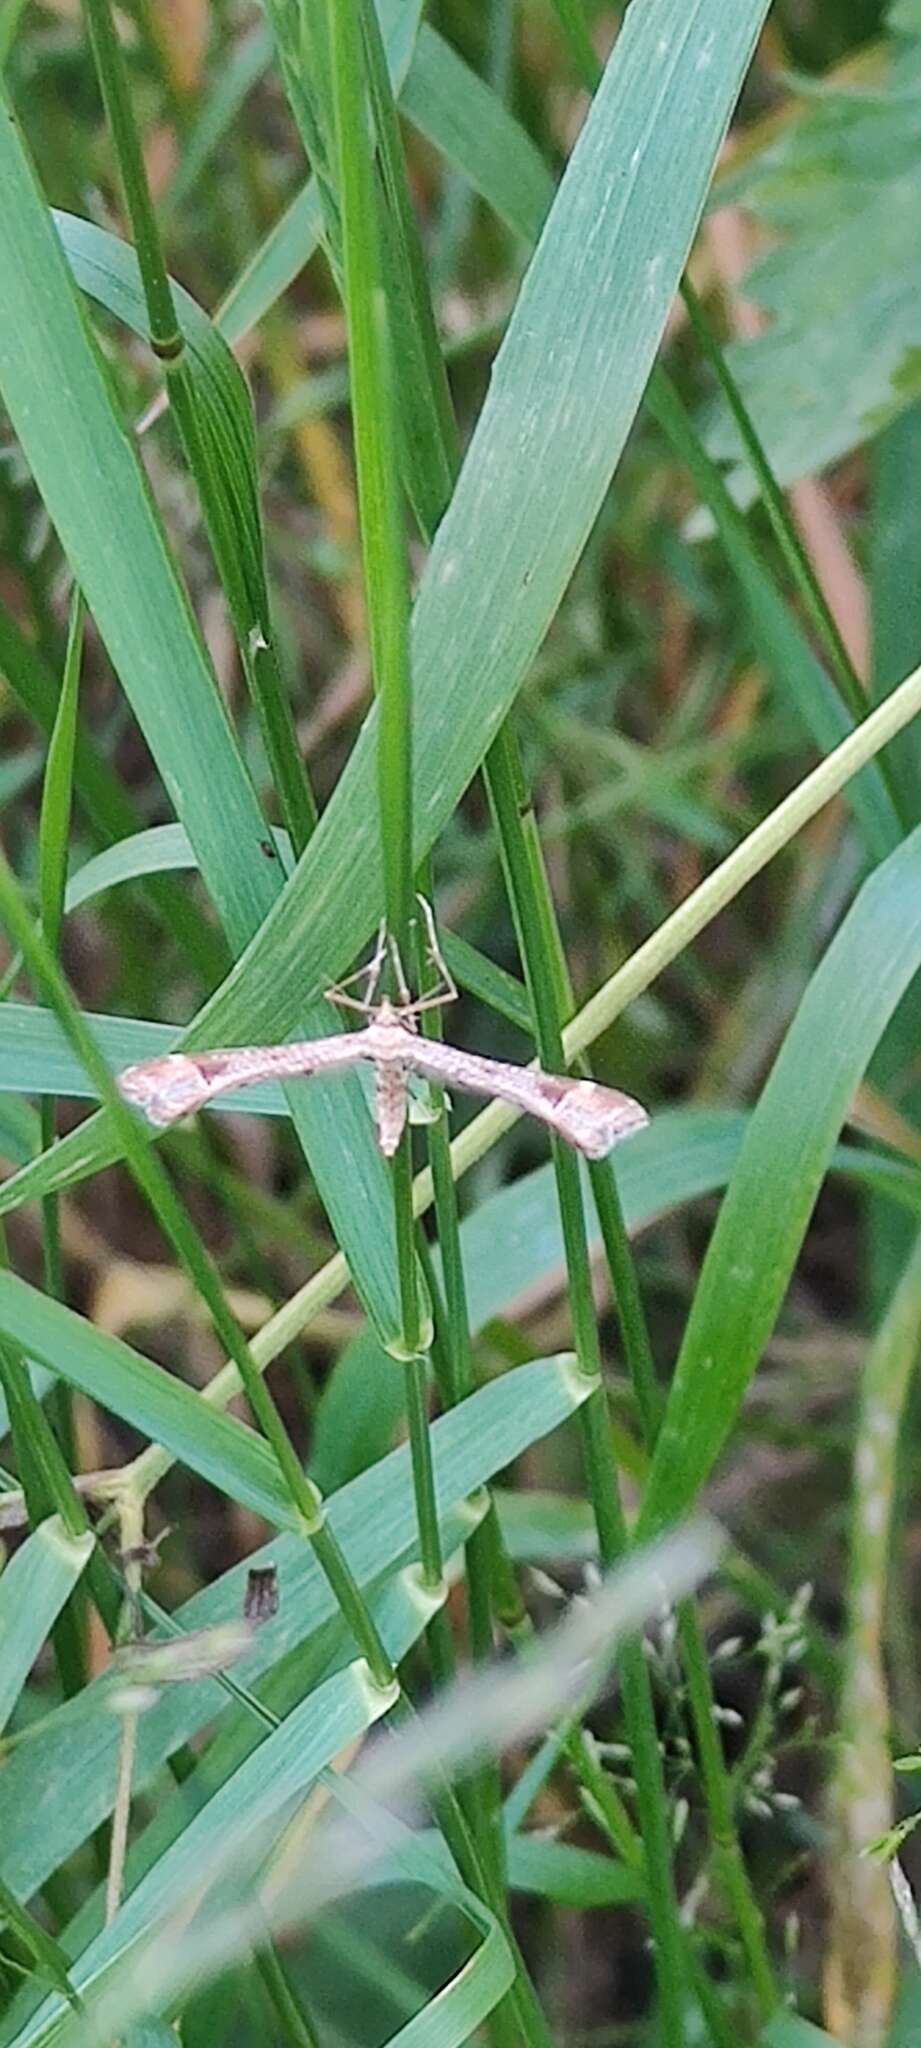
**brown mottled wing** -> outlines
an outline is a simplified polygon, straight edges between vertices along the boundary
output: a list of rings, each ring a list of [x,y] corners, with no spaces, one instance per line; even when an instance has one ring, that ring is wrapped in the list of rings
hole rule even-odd
[[[647,1113],[638,1102],[623,1093],[590,1080],[548,1074],[537,1068],[526,1068],[467,1053],[434,1041],[414,1039],[409,1061],[415,1070],[448,1085],[474,1093],[501,1098],[537,1117],[588,1158],[601,1159],[621,1139],[649,1123]]]
[[[320,1071],[354,1064],[369,1056],[364,1030],[307,1041],[264,1047],[247,1047],[171,1053],[127,1067],[118,1078],[119,1090],[131,1104],[143,1111],[151,1123],[162,1128],[202,1108],[221,1095],[262,1081],[307,1077]]]

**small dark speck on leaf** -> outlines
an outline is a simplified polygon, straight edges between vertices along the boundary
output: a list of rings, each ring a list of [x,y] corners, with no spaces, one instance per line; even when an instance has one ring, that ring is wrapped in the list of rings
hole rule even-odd
[[[266,1568],[251,1568],[248,1574],[244,1605],[244,1616],[246,1620],[258,1624],[270,1619],[277,1613],[279,1601],[276,1567],[270,1566]]]

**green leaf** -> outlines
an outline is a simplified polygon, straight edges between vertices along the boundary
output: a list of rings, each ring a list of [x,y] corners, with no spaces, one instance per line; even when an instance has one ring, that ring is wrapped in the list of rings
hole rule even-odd
[[[416,698],[416,859],[421,859],[451,813],[513,701],[582,550],[632,423],[705,194],[715,155],[763,15],[761,0],[743,0],[728,23],[714,0],[661,0],[655,8],[630,11],[564,177],[516,306],[464,467],[426,567],[414,611],[412,648]],[[354,957],[380,913],[382,885],[373,791],[376,714],[372,711],[322,820],[279,905],[198,1025],[202,1041],[276,1038],[288,1033],[301,1002]],[[656,119],[648,113],[650,72],[657,77]]]
[[[100,893],[140,877],[196,869],[195,857],[182,825],[157,826],[136,833],[88,860],[71,879],[66,896],[66,910],[71,911],[96,898]],[[441,935],[447,961],[457,983],[522,1030],[528,1030],[530,1013],[522,984],[455,933]],[[281,861],[287,866],[294,863],[290,838],[281,828],[269,828]],[[282,1112],[280,1095],[277,1114]]]
[[[391,1703],[388,1696],[369,1687],[361,1665],[351,1665],[318,1688],[253,1754],[202,1810],[192,1816],[180,1837],[128,1897],[113,1921],[71,1966],[71,1979],[86,2005],[94,2006],[120,1956],[131,1946],[130,1971],[140,1966],[139,1938],[164,1917],[169,1908],[182,1905],[193,1888],[206,1888],[230,1862],[245,1856],[247,1836],[281,1821],[286,1810],[339,1751],[351,1744]],[[66,2009],[58,1997],[50,1997],[14,2038],[15,2048],[38,2048],[38,2043],[67,2038]],[[132,2017],[145,2009],[143,2004],[129,2008]]]
[[[191,1469],[279,1527],[297,1528],[300,1522],[274,1455],[264,1440],[242,1423],[209,1407],[199,1394],[120,1340],[99,1330],[65,1305],[45,1296],[12,1272],[0,1270],[0,1330],[34,1359],[49,1366],[59,1376],[138,1429],[146,1438],[162,1444]]]
[[[873,498],[869,521],[873,694],[877,702],[910,669],[921,641],[921,509],[911,484],[921,460],[921,403],[916,403],[876,439],[872,457]],[[888,759],[899,788],[904,817],[913,825],[921,815],[921,729],[917,721],[893,742]]]
[[[0,1774],[0,1865],[4,1879],[21,1898],[28,1898],[110,1812],[116,1784],[117,1725],[106,1708],[107,1684],[102,1678],[55,1712],[11,1752]],[[442,1515],[513,1461],[527,1447],[569,1418],[589,1390],[565,1358],[528,1364],[503,1376],[433,1423],[432,1442],[439,1509]],[[308,1544],[299,1536],[285,1535],[239,1564],[183,1605],[174,1618],[187,1631],[240,1615],[248,1568],[275,1565],[281,1594],[278,1613],[258,1630],[251,1650],[234,1674],[248,1686],[338,1615],[333,1595]],[[418,1529],[409,1445],[404,1444],[326,1501],[329,1522],[359,1586],[366,1587],[416,1556]],[[215,1679],[170,1688],[140,1721],[134,1779],[136,1792],[143,1791],[163,1761],[227,1706],[228,1696]]]
[[[46,734],[52,733],[57,711],[59,688],[57,679],[44,662],[38,649],[28,640],[6,609],[0,604],[0,670],[31,720]],[[89,735],[78,724],[74,765],[74,785],[86,815],[101,835],[119,839],[139,829],[139,814],[106,761],[99,756]]]
[[[554,197],[554,181],[535,144],[499,99],[441,36],[428,23],[421,23],[411,65],[400,95],[400,109],[412,123],[491,206],[498,217],[528,244],[536,243]]]
[[[258,717],[282,813],[301,849],[312,830],[314,812],[299,751],[290,703],[282,684],[273,645],[273,628],[266,576],[253,409],[247,382],[227,342],[187,292],[174,285],[172,295],[183,337],[191,400],[177,412],[177,423],[199,496],[210,543],[235,631],[241,663]],[[53,217],[71,269],[79,287],[146,339],[149,321],[139,263],[134,249],[90,222],[58,212]],[[194,434],[187,433],[190,416],[194,419]]]
[[[554,182],[533,142],[484,83],[434,28],[424,21],[419,26],[408,70],[402,78],[392,44],[389,52],[391,77],[401,110],[413,124],[493,208],[498,216],[527,243],[536,241],[553,198]],[[242,338],[265,314],[304,267],[318,245],[321,227],[320,198],[313,179],[293,199],[225,298],[215,322],[230,343]],[[382,28],[387,43],[387,13],[381,8]]]
[[[775,2013],[760,2034],[759,2040],[763,2048],[841,2048],[841,2044],[826,2032],[787,2009],[783,2008]]]
[[[548,1164],[500,1189],[475,1208],[460,1224],[470,1330],[475,1334],[493,1317],[514,1312],[515,1301],[552,1275],[564,1276],[564,1246],[553,1166]],[[635,1232],[672,1207],[725,1184],[741,1143],[746,1118],[730,1111],[666,1111],[621,1149],[617,1181],[628,1229]],[[385,1379],[383,1399],[378,1393],[388,1360],[371,1333],[363,1332],[346,1346],[326,1383],[317,1406],[311,1474],[322,1488],[345,1480],[385,1450],[402,1410],[401,1389]],[[587,1171],[580,1170],[590,1246],[600,1247],[601,1237]]]
[[[133,835],[140,827],[140,816],[92,737],[81,726],[78,717],[73,764],[74,792],[96,840],[119,839]],[[57,680],[38,652],[0,603],[0,670],[31,721],[50,736],[57,716],[59,689]],[[207,985],[226,972],[227,950],[220,936],[187,895],[168,880],[151,882],[147,892],[168,929],[196,967],[196,985]]]
[[[518,1493],[497,1486],[492,1492],[508,1555],[514,1561],[552,1565],[579,1564],[598,1555],[597,1529],[591,1504],[584,1498],[551,1493],[533,1488]]]
[[[712,1237],[692,1305],[654,1457],[640,1521],[644,1535],[681,1516],[705,1482],[726,1439],[781,1306],[832,1151],[851,1098],[890,1016],[921,964],[921,833],[918,829],[882,864],[862,887],[806,991],[753,1116]]]
[[[230,470],[230,501],[243,578],[253,607],[253,622],[268,628],[268,606],[261,536],[255,432],[251,399],[245,378],[226,341],[190,293],[171,280],[179,323],[186,345],[192,381],[204,415],[222,442],[225,460]],[[149,324],[137,256],[132,246],[87,219],[55,209],[51,215],[71,272],[78,287],[143,340],[148,338]]]
[[[416,1791],[435,1765],[469,1753],[469,1738],[491,1741],[489,1728],[457,1717],[404,1728],[393,1746],[382,1745],[363,1779],[327,1778],[327,1787],[345,1810],[345,1831],[334,1816],[330,1833],[316,1837],[316,1854],[288,1867],[283,1885],[269,1871],[255,1901],[249,1895],[268,1846],[320,1767],[357,1734],[398,1697],[398,1689],[374,1693],[363,1664],[351,1665],[321,1686],[283,1720],[223,1785],[134,1889],[116,1916],[77,1961],[71,1974],[83,1997],[91,2000],[99,2037],[120,2032],[126,2018],[151,2008],[167,2012],[202,1972],[221,1968],[241,1946],[263,1936],[266,1926],[290,1929],[364,1870],[381,1870],[384,1884],[393,1882],[395,1868],[463,1904],[489,1945],[497,1931],[490,1912],[444,1872],[422,1841],[388,1816],[386,1839],[381,1842],[377,1801]],[[603,1597],[608,1640],[640,1625],[678,1573],[687,1585],[693,1573],[710,1568],[716,1553],[713,1538],[684,1535],[659,1573],[636,1561],[609,1580]],[[59,2001],[51,2000],[15,2036],[16,2048],[49,2048],[72,2037]],[[464,2010],[468,2025],[474,2016],[468,1998],[481,1974],[467,1963],[439,1996],[452,2006],[451,2041],[463,2038],[452,2029]],[[514,1723],[508,1718],[510,1686],[521,1716],[533,1716],[532,1678],[505,1679],[506,1736]],[[509,1969],[494,1952],[488,1982],[493,2000],[509,1985]],[[393,2038],[405,2044],[428,2036],[427,2007]],[[549,1646],[559,1659],[587,1654],[584,1617],[578,1651],[570,1622],[568,1643]],[[99,1997],[110,1971],[121,1962],[118,1996],[100,2009]],[[564,1667],[544,1671],[544,1682],[565,1697]],[[413,1626],[424,1627],[426,1602],[421,1600]],[[220,1888],[213,1902],[207,1895],[212,1884]],[[145,1949],[148,1930],[158,1946]],[[194,1910],[195,1924],[187,1933],[185,1923]],[[596,1656],[605,1638],[595,1633]],[[603,1615],[593,1616],[596,1633]]]
[[[72,600],[70,626],[57,712],[50,739],[43,786],[39,833],[39,912],[45,938],[52,952],[58,952],[66,880],[67,851],[70,834],[74,765],[83,641],[84,610],[78,592]]]
[[[426,569],[414,613],[415,734],[417,749],[416,858],[421,858],[453,809],[506,712],[552,617],[588,533],[631,424],[703,199],[712,164],[764,11],[763,0],[744,0],[728,29],[714,0],[696,0],[689,12],[673,0],[629,16],[573,155],[519,299],[467,460]],[[305,1004],[352,960],[380,913],[382,880],[372,791],[376,720],[373,710],[323,818],[278,906],[195,1028],[195,1043],[275,1039],[303,1026]],[[297,1117],[322,1132],[334,1155],[330,1180],[317,1176],[334,1227],[380,1328],[395,1325],[387,1204],[370,1197],[356,1230],[353,1186],[379,1187],[382,1170],[364,1122],[346,1125],[347,1081],[297,1093]],[[198,761],[207,790],[208,837],[189,828],[204,877],[219,903],[228,883],[214,869],[216,820],[226,871],[240,875],[254,832],[213,800],[222,772],[206,740],[174,712],[155,749],[163,773],[177,754],[183,775]],[[163,574],[146,541],[137,562],[124,550],[139,578],[150,557],[142,648],[131,642],[156,703],[198,697],[199,683],[162,635],[175,606],[156,607]],[[99,1123],[78,1134],[81,1168],[105,1155]],[[646,110],[650,67],[658,77],[657,118],[651,127]],[[31,390],[36,366],[17,343],[16,365]],[[63,422],[55,415],[54,471],[59,478]],[[31,304],[23,309],[24,333],[41,317]],[[352,1143],[368,1147],[367,1166],[358,1167]],[[43,380],[62,385],[58,367],[48,365]],[[14,274],[28,262],[15,239]],[[5,374],[0,322],[0,380]],[[248,890],[257,878],[246,861]]]
[[[8,197],[3,213],[2,243],[18,288],[6,297],[0,319],[0,385],[32,473],[160,768],[171,800],[189,830],[203,874],[222,909],[236,945],[244,944],[273,894],[264,856],[256,862],[264,826],[251,786],[242,771],[228,721],[133,449],[118,420],[54,231],[33,183],[12,120],[3,124],[0,154]],[[182,682],[183,720],[177,730],[175,686],[169,672]],[[230,808],[226,823],[213,798],[216,782]],[[229,826],[237,838],[237,853],[227,861]],[[210,803],[204,803],[205,764],[210,771]],[[113,526],[120,532],[119,549],[111,548]]]
[[[0,1730],[6,1724],[38,1654],[88,1560],[95,1542],[91,1533],[70,1537],[58,1515],[46,1520],[20,1545],[0,1576]]]
[[[556,1275],[562,1284],[565,1267],[564,1244],[552,1165],[548,1164],[497,1190],[462,1220],[461,1235],[470,1328],[476,1334],[493,1318],[515,1313],[516,1302]],[[724,1187],[736,1163],[751,1118],[741,1111],[690,1108],[663,1112],[618,1151],[618,1187],[628,1233],[634,1236],[669,1211]],[[323,1389],[316,1411],[311,1472],[322,1489],[344,1480],[386,1449],[402,1411],[402,1390],[384,1375],[386,1357],[370,1332],[362,1332],[345,1347]],[[834,1168],[901,1202],[911,1216],[921,1212],[921,1174],[916,1167],[855,1146],[838,1146],[833,1155]],[[579,1171],[590,1251],[599,1251],[603,1243],[587,1170]],[[510,1504],[510,1512],[529,1521],[530,1493],[522,1503]],[[577,1536],[575,1554],[586,1554]]]
[[[26,1093],[42,1093],[96,1100],[96,1091],[52,1012],[36,1006],[11,1002],[0,1006],[0,1089]],[[174,1026],[83,1012],[84,1021],[93,1034],[114,1074],[127,1064],[171,1050],[177,1043],[180,1035]],[[274,1085],[246,1090],[235,1106],[273,1115],[289,1114],[281,1089]],[[45,1155],[49,1164],[60,1147]],[[109,1157],[119,1156],[113,1141]],[[73,1149],[67,1138],[68,1152]]]
[[[692,428],[672,381],[661,370],[652,382],[647,400],[650,411],[662,426],[713,516],[724,555],[737,579],[750,616],[755,647],[777,689],[782,691],[822,752],[828,753],[855,725],[795,615],[766,568],[761,551]],[[874,760],[848,784],[847,799],[860,825],[870,858],[883,859],[899,839],[899,820],[878,761]]]
[[[222,58],[212,86],[202,99],[191,126],[181,134],[180,154],[173,173],[157,204],[161,221],[174,217],[190,196],[217,147],[231,129],[249,92],[262,77],[271,62],[273,53],[271,33],[266,23],[260,21],[232,47],[226,61]]]
[[[18,1166],[24,1165],[33,1158],[41,1143],[41,1130],[39,1117],[33,1107],[20,1099],[8,1096],[0,1102],[0,1157]]]
[[[275,303],[313,255],[319,243],[322,224],[320,201],[315,180],[311,179],[290,203],[272,231],[246,266],[225,298],[215,318],[215,324],[228,342],[233,343],[249,332]]]
[[[38,1988],[49,1982],[55,1985],[69,2003],[74,2003],[76,1997],[70,1982],[67,1957],[59,1945],[38,1920],[26,1912],[0,1879],[0,1915],[35,1960]]]
[[[634,1903],[643,1898],[643,1886],[636,1873],[611,1857],[534,1833],[513,1833],[507,1844],[509,1886],[514,1890],[538,1895],[566,1907],[582,1910],[592,1907]]]
[[[0,262],[14,285],[0,303],[0,388],[40,492],[183,825],[234,951],[244,947],[282,886],[280,863],[266,852],[266,828],[131,440],[122,427],[56,237],[31,175],[14,122],[0,123],[0,172],[7,198],[0,217]],[[346,1248],[357,1287],[384,1336],[397,1327],[390,1209],[386,1199],[386,1178],[354,1075],[342,1075],[329,1090],[292,1096],[292,1113],[338,1241]],[[310,1011],[306,1001],[297,1005],[305,1031],[331,1025],[326,1009]],[[368,1210],[359,1217],[352,1197],[356,1184],[368,1188]]]
[[[199,1748],[194,1768],[177,1783],[162,1779],[160,1795],[150,1803],[150,1819],[132,1834],[125,1871],[125,1893],[132,1891],[182,1835],[192,1813],[203,1807],[240,1767],[276,1724],[328,1679],[354,1661],[354,1642],[340,1615],[334,1615],[277,1659],[258,1683],[258,1694],[239,1680],[239,1665],[217,1682],[223,1689],[224,1708],[214,1734]],[[418,1596],[418,1582],[412,1570],[402,1568],[384,1583],[367,1587],[365,1597],[382,1639],[398,1657],[415,1641],[427,1609]],[[81,1953],[105,1925],[105,1887],[100,1885],[61,1934],[64,1959]],[[42,1723],[38,1768],[67,1779],[68,1730],[63,1710]],[[460,1560],[457,1547],[467,1541],[477,1520],[471,1502],[465,1502],[442,1518],[447,1584],[454,1584]],[[102,1765],[116,1767],[117,1720],[110,1710],[110,1688],[104,1675],[93,1687],[94,1717],[112,1737],[111,1758],[106,1751]],[[4,2019],[4,2042],[35,2013],[40,1992],[27,1983]],[[192,1638],[164,1621],[161,1641],[189,1642]],[[149,1747],[149,1721],[158,1717],[156,1706],[141,1720],[142,1753],[145,1733]],[[82,1759],[87,1729],[78,1722],[75,1754]],[[162,1691],[182,1694],[189,1687],[173,1686]],[[239,1617],[239,1605],[230,1600],[228,1611]],[[215,1704],[204,1718],[214,1719]],[[224,1591],[220,1581],[211,1594]]]
[[[902,1975],[886,2048],[913,2048],[918,2038],[918,2030],[921,2025],[921,1973],[910,1964]]]
[[[364,1330],[347,1345],[325,1383],[314,1417],[309,1465],[310,1476],[323,1493],[344,1484],[379,1458],[394,1440],[406,1412],[405,1379],[383,1351],[372,1330]]]
[[[508,1831],[505,1845],[510,1889],[545,1898],[576,1909],[635,1903],[643,1899],[642,1879],[610,1856],[589,1850],[535,1830],[531,1832]],[[431,1830],[418,1838],[427,1852],[450,1869],[450,1861],[443,1839]]]
[[[181,825],[169,824],[149,828],[121,839],[84,863],[69,880],[65,900],[65,909],[69,913],[91,901],[107,890],[148,875],[196,870],[197,864],[187,833]],[[272,838],[281,859],[287,862],[291,857],[290,842],[286,835],[273,830]]]

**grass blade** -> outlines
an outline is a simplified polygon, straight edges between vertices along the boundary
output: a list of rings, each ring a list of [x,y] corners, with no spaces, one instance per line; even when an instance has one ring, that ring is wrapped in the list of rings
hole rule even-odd
[[[21,1898],[28,1898],[109,1813],[114,1795],[118,1733],[113,1717],[104,1711],[104,1681],[96,1681],[79,1700],[59,1709],[10,1754],[0,1775],[0,1831],[3,1878]],[[443,1516],[540,1438],[570,1418],[583,1396],[568,1359],[536,1361],[507,1374],[434,1423],[433,1447],[439,1510]],[[174,1618],[184,1630],[198,1629],[240,1614],[247,1567],[275,1565],[285,1595],[276,1617],[261,1628],[238,1675],[250,1685],[336,1617],[334,1598],[311,1552],[299,1536],[285,1534],[187,1601]],[[326,1500],[329,1522],[358,1583],[364,1588],[414,1558],[417,1532],[409,1447],[405,1444]],[[166,1691],[140,1724],[136,1785],[149,1784],[160,1764],[227,1705],[227,1697],[212,1679]]]
[[[48,1365],[60,1377],[139,1429],[148,1439],[164,1443],[189,1468],[280,1527],[300,1528],[300,1519],[269,1446],[249,1428],[227,1416],[209,1410],[194,1391],[121,1341],[98,1330],[74,1311],[42,1294],[16,1275],[6,1271],[0,1273],[0,1330],[33,1358]]]
[[[759,0],[743,0],[729,23],[711,0],[659,0],[629,15],[530,266],[452,502],[440,526],[415,605],[412,638],[417,756],[415,860],[421,860],[446,821],[512,703],[578,559],[634,417],[703,201],[713,162],[765,9]],[[377,720],[372,711],[320,825],[283,898],[201,1022],[212,1044],[238,1034],[255,1040],[286,1034],[305,992],[352,959],[381,914],[382,876],[372,797]],[[648,89],[650,66],[660,81],[653,108]],[[647,262],[652,220],[656,222],[654,265]]]
[[[17,1551],[0,1576],[0,1730],[6,1724],[38,1654],[57,1617],[81,1575],[96,1541],[91,1532],[70,1536],[57,1515],[42,1523]]]
[[[828,1161],[854,1091],[895,1006],[921,964],[921,830],[916,830],[864,884],[804,995],[751,1123],[709,1246],[682,1343],[642,1511],[641,1528],[647,1533],[682,1515],[706,1479],[732,1427],[747,1386],[779,1312]]]

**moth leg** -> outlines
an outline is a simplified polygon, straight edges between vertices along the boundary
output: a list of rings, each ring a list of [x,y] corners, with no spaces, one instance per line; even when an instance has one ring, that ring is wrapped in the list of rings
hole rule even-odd
[[[378,929],[375,950],[369,961],[342,981],[331,985],[325,992],[327,1000],[369,1016],[374,1010],[377,991],[388,947],[386,922],[383,918]],[[361,981],[366,984],[362,997],[356,997],[345,992]]]
[[[382,918],[379,926],[375,951],[365,971],[368,977],[364,1000],[369,1009],[374,1007],[387,950],[387,935],[386,918]]]
[[[416,1012],[433,1008],[458,999],[459,991],[442,952],[438,938],[433,909],[428,900],[419,892],[416,898],[422,913],[426,937],[426,955],[430,964],[439,976],[441,985],[416,1001],[413,1007]]]
[[[407,981],[400,951],[396,938],[391,935],[388,941],[388,949],[393,970],[396,989],[401,1010],[414,1014],[417,1006],[412,997]]]

